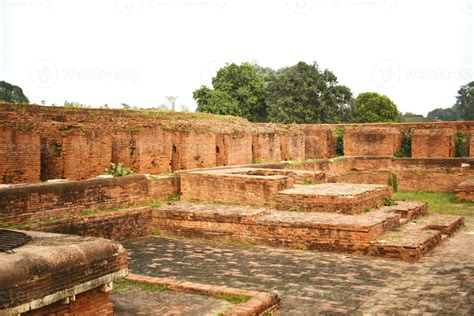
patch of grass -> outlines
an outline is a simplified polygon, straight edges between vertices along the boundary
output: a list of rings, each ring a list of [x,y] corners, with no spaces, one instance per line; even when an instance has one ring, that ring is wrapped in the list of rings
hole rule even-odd
[[[224,240],[224,242],[225,242],[232,245],[247,246],[252,246],[250,247],[256,246],[256,243],[249,241],[244,241],[232,239],[228,240]]]
[[[308,179],[304,179],[303,184],[305,185],[309,185],[313,184],[312,180]]]
[[[466,202],[458,203],[453,202],[454,193],[437,192],[398,192],[394,194],[394,199],[399,201],[402,200],[424,202],[428,203],[428,212],[431,214],[460,215],[461,216],[474,216],[474,203],[470,202],[471,203]]]
[[[213,298],[224,300],[229,302],[233,304],[238,304],[243,303],[249,300],[250,298],[250,296],[242,295],[222,294],[216,294],[212,296],[215,297]]]
[[[113,290],[117,292],[133,292],[137,291],[154,292],[160,292],[168,289],[168,285],[156,284],[150,284],[124,279],[121,279],[114,281],[114,286]]]

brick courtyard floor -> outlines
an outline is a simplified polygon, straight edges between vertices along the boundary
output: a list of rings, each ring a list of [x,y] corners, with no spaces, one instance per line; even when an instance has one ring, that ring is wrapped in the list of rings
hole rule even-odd
[[[133,273],[164,277],[171,277],[182,280],[241,288],[277,292],[281,299],[281,307],[277,315],[312,315],[320,313],[370,313],[380,312],[402,314],[422,314],[427,313],[461,315],[474,315],[474,218],[468,218],[464,228],[437,248],[430,254],[417,263],[338,254],[273,248],[197,240],[150,237],[124,242],[124,246],[131,251],[130,268]]]
[[[232,304],[223,300],[219,300],[214,298],[200,295],[174,292],[175,291],[165,291],[161,292],[112,292],[110,297],[114,305],[114,315],[119,316],[150,315],[171,316],[179,315],[200,316],[206,315],[213,316],[217,315],[222,312],[230,309]]]

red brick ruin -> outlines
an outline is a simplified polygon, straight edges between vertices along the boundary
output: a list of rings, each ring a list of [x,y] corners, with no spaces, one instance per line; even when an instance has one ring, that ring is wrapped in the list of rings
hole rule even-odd
[[[320,125],[253,124],[241,119],[213,115],[101,109],[77,109],[28,105],[0,104],[0,218],[2,227],[27,230],[34,238],[18,250],[15,258],[0,253],[0,294],[0,312],[34,315],[111,315],[113,311],[108,295],[113,281],[127,274],[127,253],[117,241],[151,235],[156,229],[167,234],[194,238],[243,241],[279,247],[294,247],[416,261],[458,230],[465,220],[460,216],[429,215],[426,203],[406,201],[391,204],[394,188],[408,192],[420,191],[455,192],[457,200],[474,200],[474,185],[470,179],[474,174],[473,122],[396,123]],[[264,312],[278,305],[278,297],[272,294],[255,292],[251,296],[266,298],[236,308],[241,315],[252,315],[251,308]],[[134,170],[134,174],[122,177],[102,176],[112,162]],[[463,132],[470,157],[456,157],[456,136]],[[129,276],[130,279],[148,282],[171,282],[172,287],[180,287],[170,281]],[[343,146],[343,156],[336,157],[337,146]],[[25,274],[16,273],[19,264],[24,264]],[[411,148],[411,157],[404,152],[407,141]],[[79,258],[73,250],[79,248],[85,256]]]

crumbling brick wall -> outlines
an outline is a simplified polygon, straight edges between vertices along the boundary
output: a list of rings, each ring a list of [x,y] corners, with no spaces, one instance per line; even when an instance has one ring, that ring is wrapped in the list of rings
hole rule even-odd
[[[454,140],[455,130],[448,128],[432,128],[428,129],[415,129],[412,135],[412,158],[428,158],[451,157],[455,157],[455,138]]]
[[[358,127],[349,127],[344,130],[344,156],[392,156],[400,149],[401,141],[401,134],[400,130],[396,128],[384,127],[356,126]]]
[[[211,167],[216,165],[216,134],[208,132],[181,131],[179,132],[174,132],[172,139],[172,149],[171,162],[172,170],[178,170]]]
[[[330,158],[335,156],[336,145],[332,130],[328,127],[319,126],[315,125],[304,126],[305,140],[305,159],[325,159]]]
[[[13,130],[4,130],[0,132],[0,183],[5,183],[34,182],[39,181],[40,177],[40,137],[36,134],[28,132],[24,132]]]
[[[51,134],[46,134],[41,136],[41,180],[45,181],[52,179],[60,179],[64,178],[64,159],[62,149],[63,139],[63,135],[58,132]]]
[[[67,134],[63,136],[62,152],[64,163],[64,177],[73,180],[78,180],[91,178],[104,173],[105,169],[109,168],[112,156],[112,145],[111,136],[105,133],[94,131],[84,134]]]
[[[275,132],[259,132],[252,135],[252,158],[254,162],[260,162],[281,161],[281,155],[280,136]]]
[[[295,129],[292,129],[285,133],[280,135],[281,152],[281,156],[280,160],[286,160],[299,161],[305,159],[305,137],[304,133]]]
[[[252,137],[250,133],[242,132],[233,132],[235,133],[216,134],[216,165],[219,166],[234,165],[247,164],[252,163]]]
[[[29,221],[41,220],[46,217],[62,217],[76,214],[85,209],[92,209],[99,210],[130,205],[135,205],[153,200],[159,200],[179,192],[179,181],[174,177],[162,177],[155,179],[148,179],[143,175],[132,175],[125,177],[83,180],[67,182],[34,184],[0,189],[0,223],[5,224],[14,224]]]
[[[136,138],[136,145],[138,165],[138,173],[153,173],[157,174],[171,171],[172,147],[172,134],[159,128],[153,128],[138,132]]]

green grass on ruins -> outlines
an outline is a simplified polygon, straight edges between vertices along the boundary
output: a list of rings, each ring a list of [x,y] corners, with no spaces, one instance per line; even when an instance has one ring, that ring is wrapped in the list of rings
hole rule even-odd
[[[114,285],[113,290],[117,292],[134,292],[138,291],[151,292],[160,292],[166,290],[167,290],[168,286],[167,285],[155,284],[148,284],[130,280],[124,279],[120,279],[115,281],[114,280]]]
[[[428,205],[428,210],[429,214],[457,215],[474,217],[474,203],[462,202],[453,202],[454,193],[426,192],[397,192],[394,196],[395,200],[399,201],[403,200],[412,201],[426,202]]]

